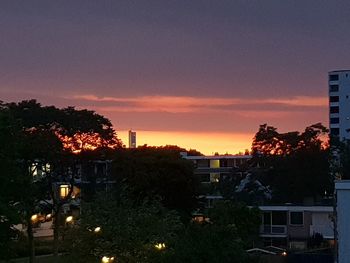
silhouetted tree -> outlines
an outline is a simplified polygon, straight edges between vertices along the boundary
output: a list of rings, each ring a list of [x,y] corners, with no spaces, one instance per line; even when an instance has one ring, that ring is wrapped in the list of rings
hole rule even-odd
[[[145,198],[157,195],[161,197],[161,201],[164,206],[168,208],[191,212],[196,205],[196,182],[193,172],[193,163],[182,158],[177,150],[165,148],[149,147],[145,146],[130,150],[128,149],[116,151],[113,164],[113,170],[119,182],[124,182],[128,185],[129,189],[133,196],[133,199],[142,201]]]
[[[60,210],[63,204],[69,200],[74,184],[74,169],[72,169],[79,158],[79,155],[73,154],[89,150],[121,147],[121,142],[117,137],[112,125],[108,119],[91,111],[85,110],[77,110],[71,107],[60,109],[53,106],[45,107],[33,100],[16,103],[1,103],[1,114],[7,117],[11,121],[9,126],[14,128],[15,132],[12,138],[16,143],[15,155],[8,158],[20,168],[20,174],[21,180],[17,184],[17,192],[20,188],[20,195],[17,199],[19,203],[18,207],[23,211],[23,217],[27,225],[27,230],[30,250],[30,262],[32,262],[34,257],[34,247],[31,218],[35,211],[40,201],[52,199],[52,208],[54,211],[54,254],[58,255],[58,238]],[[54,184],[63,180],[70,183],[70,191],[66,198],[60,199]],[[38,164],[45,169],[43,177],[38,179],[33,176],[33,169],[29,169],[34,164]],[[49,167],[45,166],[49,163]]]
[[[270,185],[273,191],[273,200],[277,202],[302,202],[304,198],[308,197],[319,198],[332,191],[332,180],[329,176],[329,166],[328,162],[329,154],[329,147],[326,141],[327,137],[327,129],[319,123],[307,127],[303,133],[296,132],[278,133],[276,128],[269,126],[265,124],[260,126],[259,130],[255,136],[252,144],[253,160],[260,168],[264,170],[263,176],[260,178],[265,184]]]

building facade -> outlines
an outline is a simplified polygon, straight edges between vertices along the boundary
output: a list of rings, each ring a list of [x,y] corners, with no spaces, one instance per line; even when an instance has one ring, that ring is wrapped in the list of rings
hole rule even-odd
[[[129,144],[129,148],[136,148],[136,133],[135,131],[129,130],[128,134]]]
[[[183,159],[184,158],[193,162],[195,168],[194,172],[200,184],[200,188],[197,196],[205,202],[205,207],[209,208],[212,207],[215,201],[223,199],[222,194],[220,190],[220,185],[225,180],[235,177],[242,177],[242,172],[238,169],[253,157],[250,155],[224,155],[202,156],[191,156],[183,155]]]
[[[339,70],[337,71],[332,71],[328,73],[329,79],[329,118],[330,134],[333,136],[337,136],[341,140],[350,139],[350,70]]]
[[[325,240],[332,242],[334,239],[333,206],[305,206],[283,205],[281,206],[258,206],[262,213],[262,217],[260,229],[260,235],[263,239],[266,246],[273,245],[283,247],[290,249],[306,249],[311,238],[318,234],[320,236]]]
[[[338,244],[338,263],[350,263],[350,223],[349,225],[350,219],[350,180],[340,180],[335,182],[335,186],[337,198],[337,206],[336,210],[337,214],[337,222]]]

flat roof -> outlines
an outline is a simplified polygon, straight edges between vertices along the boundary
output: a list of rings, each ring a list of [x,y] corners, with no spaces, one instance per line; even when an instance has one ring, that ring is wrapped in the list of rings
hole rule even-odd
[[[338,190],[350,190],[350,180],[336,180],[335,183],[335,189]]]
[[[196,160],[207,159],[211,160],[209,159],[250,159],[253,157],[250,155],[215,155],[211,156],[184,156],[185,159]]]
[[[285,205],[280,205],[276,206],[258,206],[259,209],[263,211],[302,211],[321,212],[333,212],[333,206],[303,206]]]
[[[335,71],[331,71],[327,72],[330,74],[331,73],[346,72],[350,72],[350,70],[333,70]]]

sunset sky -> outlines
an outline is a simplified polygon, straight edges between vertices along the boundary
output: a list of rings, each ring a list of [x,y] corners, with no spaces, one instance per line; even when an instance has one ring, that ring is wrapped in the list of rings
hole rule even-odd
[[[131,128],[137,132],[137,143],[152,145],[176,144],[186,148],[194,148],[204,153],[235,153],[250,148],[251,141],[260,124],[267,123],[276,127],[281,131],[301,130],[308,125],[318,122],[328,125],[327,108],[327,71],[350,68],[350,6],[348,1],[304,0],[179,0],[108,0],[65,0],[55,1],[1,0],[0,5],[0,99],[7,102],[35,98],[44,105],[73,106],[94,110],[111,119],[120,137],[127,145],[127,130]]]

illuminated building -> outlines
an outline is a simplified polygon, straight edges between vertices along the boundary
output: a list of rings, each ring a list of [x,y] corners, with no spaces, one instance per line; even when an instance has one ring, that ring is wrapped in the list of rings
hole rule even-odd
[[[136,148],[136,132],[135,132],[131,130],[130,129],[128,135],[129,139],[129,148]]]
[[[331,135],[339,137],[339,140],[350,139],[350,70],[339,70],[337,71],[332,71],[328,73],[329,79],[329,119],[330,133]]]
[[[205,199],[205,207],[212,207],[213,203],[217,200],[221,200],[223,198],[221,194],[219,185],[221,180],[223,180],[234,177],[238,176],[242,176],[241,170],[239,172],[239,167],[251,159],[251,155],[224,155],[202,156],[189,156],[185,153],[181,153],[182,157],[193,162],[195,167],[195,171],[194,172],[198,179],[200,183],[200,187],[198,195],[200,199],[201,198]]]

